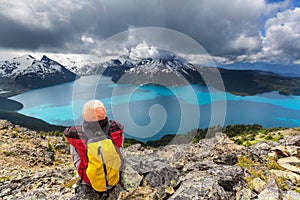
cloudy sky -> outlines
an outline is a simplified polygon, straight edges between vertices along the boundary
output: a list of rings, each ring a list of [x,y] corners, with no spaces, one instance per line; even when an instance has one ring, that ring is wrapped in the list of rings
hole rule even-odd
[[[300,0],[294,0],[92,0],[88,1],[78,0],[66,0],[62,1],[50,0],[0,0],[0,59],[5,59],[25,53],[29,53],[38,55],[42,53],[62,55],[67,54],[86,54],[98,44],[110,37],[124,31],[145,27],[161,27],[177,31],[184,34],[198,42],[213,57],[232,62],[241,61],[255,62],[257,61],[283,63],[300,63]]]

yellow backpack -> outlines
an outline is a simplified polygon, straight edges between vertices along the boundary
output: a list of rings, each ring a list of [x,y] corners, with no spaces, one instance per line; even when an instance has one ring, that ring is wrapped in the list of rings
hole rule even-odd
[[[120,179],[121,159],[111,139],[108,138],[103,134],[99,135],[87,140],[87,148],[88,166],[86,170],[86,173],[94,190],[101,192],[104,192],[110,189],[119,183]]]

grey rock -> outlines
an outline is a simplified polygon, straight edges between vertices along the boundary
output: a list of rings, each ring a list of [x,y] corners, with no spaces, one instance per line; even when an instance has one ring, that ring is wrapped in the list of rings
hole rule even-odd
[[[235,191],[235,189],[237,186],[244,185],[244,173],[242,168],[238,166],[229,166],[223,165],[225,166],[220,166],[211,169],[206,172],[214,176],[220,186],[224,188],[225,191],[230,192]]]
[[[135,152],[141,149],[142,145],[140,144],[135,144],[133,145],[132,145],[126,148],[126,151],[129,152]]]
[[[215,138],[204,139],[197,144],[195,154],[193,160],[203,160],[209,158],[211,158],[215,163],[219,164],[232,165],[236,164],[237,160],[237,155],[241,153],[241,152],[245,150],[245,148],[241,146],[236,144],[231,140],[230,140],[226,134],[220,133],[216,133]]]
[[[212,200],[210,199],[218,200],[223,199],[221,200],[229,199],[226,192],[223,187],[220,186],[214,176],[209,176],[198,171],[194,171],[187,174],[183,177],[182,178],[182,182],[179,187],[176,191],[169,199],[190,199],[194,200],[199,199],[207,199]]]
[[[114,198],[114,199],[123,200],[157,200],[157,197],[156,190],[152,188],[149,186],[142,186],[137,189],[131,192],[125,192],[123,191],[120,193],[118,198]]]
[[[204,161],[190,162],[185,165],[184,164],[183,171],[189,171],[196,170],[203,171],[208,170],[212,168],[214,168],[218,166],[216,163],[211,160],[202,160]]]
[[[291,156],[295,156],[299,158],[300,158],[300,147],[296,146],[288,146],[281,145],[274,147],[271,149],[271,153],[273,151],[277,153],[278,156],[277,157],[279,158]]]
[[[267,182],[266,188],[258,195],[258,200],[267,200],[265,199],[272,200],[276,200],[280,199],[281,193],[279,188],[276,182],[274,177],[272,176],[271,175]]]
[[[182,181],[179,188],[176,191],[174,195],[172,195],[170,199],[234,199],[236,195],[237,190],[241,185],[245,185],[243,178],[244,174],[242,169],[237,166],[229,166],[223,165],[225,166],[220,166],[210,169],[206,171],[201,171],[195,170],[183,175],[180,180]]]
[[[157,148],[143,147],[138,143],[124,150],[125,165],[121,173],[122,178],[120,183],[111,190],[108,195],[100,194],[89,187],[69,181],[76,180],[74,173],[74,167],[66,144],[62,137],[42,135],[34,131],[13,125],[9,122],[0,120],[0,144],[2,149],[11,153],[8,157],[3,154],[0,160],[1,167],[0,172],[0,199],[70,199],[74,200],[85,199],[116,199],[120,200],[127,199],[141,200],[164,199],[205,199],[228,200],[235,199],[239,200],[258,199],[299,199],[299,194],[291,190],[300,186],[299,176],[295,170],[288,169],[282,171],[273,163],[269,163],[272,168],[268,169],[258,166],[254,170],[264,170],[265,174],[262,178],[268,178],[265,186],[258,178],[249,180],[257,181],[259,187],[247,187],[245,176],[250,176],[250,169],[240,167],[236,165],[238,155],[245,155],[258,160],[254,162],[264,162],[271,157],[281,163],[288,163],[298,168],[298,164],[291,160],[284,162],[286,156],[293,156],[297,157],[299,153],[298,136],[295,131],[291,130],[292,135],[286,136],[278,142],[262,142],[254,145],[249,148],[239,146],[229,139],[226,134],[216,133],[215,137],[203,139],[198,144],[187,144],[169,145]],[[285,190],[288,186],[289,191],[282,191],[277,184],[273,175],[285,181]],[[48,146],[48,140],[56,148],[53,152]]]
[[[266,186],[266,182],[262,180],[259,178],[255,178],[251,181],[251,185],[253,185],[253,187],[254,191],[258,193],[262,192],[262,191],[265,187]]]
[[[143,176],[139,175],[131,166],[126,163],[125,164],[123,170],[121,175],[122,175],[121,183],[125,190],[129,192],[130,192],[138,188],[139,184],[140,185],[143,178]]]
[[[273,145],[271,143],[267,142],[260,142],[255,144],[251,146],[250,147],[250,151],[252,155],[255,155],[261,157],[268,157],[268,153],[269,153]]]
[[[238,190],[236,194],[236,198],[234,199],[239,200],[248,200],[253,199],[257,196],[254,192],[249,189],[245,188],[241,189],[243,190]]]
[[[286,180],[286,181],[290,180],[292,185],[297,185],[297,183],[300,184],[300,175],[291,171],[287,171],[275,170],[270,170],[271,173],[278,177],[280,177]]]
[[[187,152],[191,150],[191,145],[169,145],[167,146],[155,149],[146,149],[138,151],[133,151],[132,149],[128,149],[128,147],[124,152],[124,154],[125,162],[129,164],[132,168],[138,172],[138,173],[143,174],[162,169],[178,161],[184,157],[186,153]]]
[[[6,188],[2,190],[0,194],[0,197],[3,197],[11,194],[12,190],[11,188]]]
[[[0,130],[4,130],[8,128],[11,123],[6,120],[0,120]]]
[[[169,163],[162,159],[154,157],[155,156],[150,156],[148,157],[135,157],[125,158],[125,162],[129,164],[132,168],[140,174],[145,174],[155,170],[164,168],[169,165]]]
[[[288,170],[293,172],[300,173],[300,158],[293,156],[289,156],[291,157],[282,158],[278,159],[277,162],[280,166]]]
[[[300,193],[290,190],[286,192],[282,195],[282,199],[285,200],[299,200],[300,198]]]
[[[145,175],[145,179],[146,183],[150,185],[152,188],[156,189],[157,193],[158,194],[160,198],[164,198],[167,194],[166,192],[168,188],[172,188],[177,187],[180,181],[179,180],[180,173],[177,168],[167,167],[166,168],[155,171],[149,172],[149,173]]]
[[[284,140],[280,141],[280,144],[287,146],[296,146],[300,147],[300,131],[297,131],[297,133],[293,135],[290,135],[286,137],[285,138]]]

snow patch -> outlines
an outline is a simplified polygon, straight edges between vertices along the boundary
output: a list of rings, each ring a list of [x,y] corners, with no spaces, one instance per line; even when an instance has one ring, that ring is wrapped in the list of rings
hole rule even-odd
[[[29,77],[30,75],[29,74],[36,74],[41,77],[44,77],[48,75],[46,74],[51,74],[59,72],[61,73],[63,69],[62,68],[59,63],[56,62],[44,56],[42,60],[38,60],[33,57],[29,55],[24,55],[26,56],[16,57],[11,60],[4,61],[0,62],[0,77],[7,78],[14,78],[18,76],[19,75],[23,75],[27,74]]]

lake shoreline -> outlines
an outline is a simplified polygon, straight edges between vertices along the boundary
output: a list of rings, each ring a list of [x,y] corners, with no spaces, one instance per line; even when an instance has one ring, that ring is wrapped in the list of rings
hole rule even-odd
[[[17,101],[0,97],[0,101],[2,101],[7,104],[11,103],[11,106],[4,106],[6,110],[0,110],[0,119],[8,120],[17,125],[23,126],[29,129],[37,131],[47,132],[58,131],[62,132],[68,126],[64,126],[56,124],[47,123],[47,122],[41,119],[30,116],[28,116],[18,113],[17,111],[23,108],[23,104]],[[223,128],[231,126],[232,127],[237,127],[244,126],[243,124],[227,124],[222,127],[218,126],[215,126],[204,128],[195,127],[194,129],[188,132],[178,134],[174,133],[166,134],[157,139],[151,139],[151,137],[147,140],[137,138],[133,137],[126,137],[125,140],[126,145],[139,143],[145,146],[151,146],[155,147],[160,146],[164,146],[168,144],[175,144],[192,143],[197,137],[197,140],[202,139],[208,137],[206,132],[210,129],[215,130],[219,128],[221,132]],[[254,127],[258,126],[265,129],[270,129],[283,128],[281,127],[263,127],[262,125],[254,124],[249,124],[245,126]],[[286,128],[292,128],[290,127],[283,127]]]
[[[2,97],[0,97],[0,111],[16,111],[21,110],[24,106],[23,104],[18,101]]]
[[[260,95],[243,97],[226,93],[221,93],[216,90],[208,90],[204,86],[192,85],[188,87],[181,87],[171,88],[152,86],[134,87],[136,86],[117,85],[110,81],[110,77],[101,77],[94,75],[95,76],[82,77],[76,81],[45,88],[30,91],[11,98],[24,104],[24,108],[17,113],[44,120],[50,124],[55,124],[64,127],[82,123],[81,111],[82,105],[94,95],[93,98],[101,99],[107,107],[107,115],[110,119],[114,119],[125,125],[125,129],[126,137],[140,140],[146,142],[150,140],[157,140],[170,133],[178,134],[176,133],[184,134],[192,129],[198,127],[203,129],[214,125],[245,124],[260,124],[266,127],[273,127],[277,126],[288,127],[296,127],[300,126],[299,113],[300,107],[299,96],[288,96],[280,94],[277,92],[265,93]],[[150,109],[153,105],[159,105],[166,111],[167,121],[163,126],[156,124],[151,127],[162,127],[158,129],[149,128],[143,132],[133,129],[135,124],[146,128],[151,122],[148,114]],[[226,102],[225,109],[216,111],[212,115],[212,106],[216,108],[223,108],[222,102]],[[162,116],[159,110],[153,113],[156,119]],[[198,110],[201,110],[200,117],[192,115]],[[124,119],[130,119],[127,117],[132,117],[130,123]],[[223,113],[225,121],[222,121],[221,114]],[[218,120],[210,121],[212,116]],[[126,116],[127,111],[130,111],[130,116]],[[150,133],[156,133],[152,137]],[[156,120],[153,124],[158,122],[160,120]],[[183,118],[184,113],[188,114]]]

